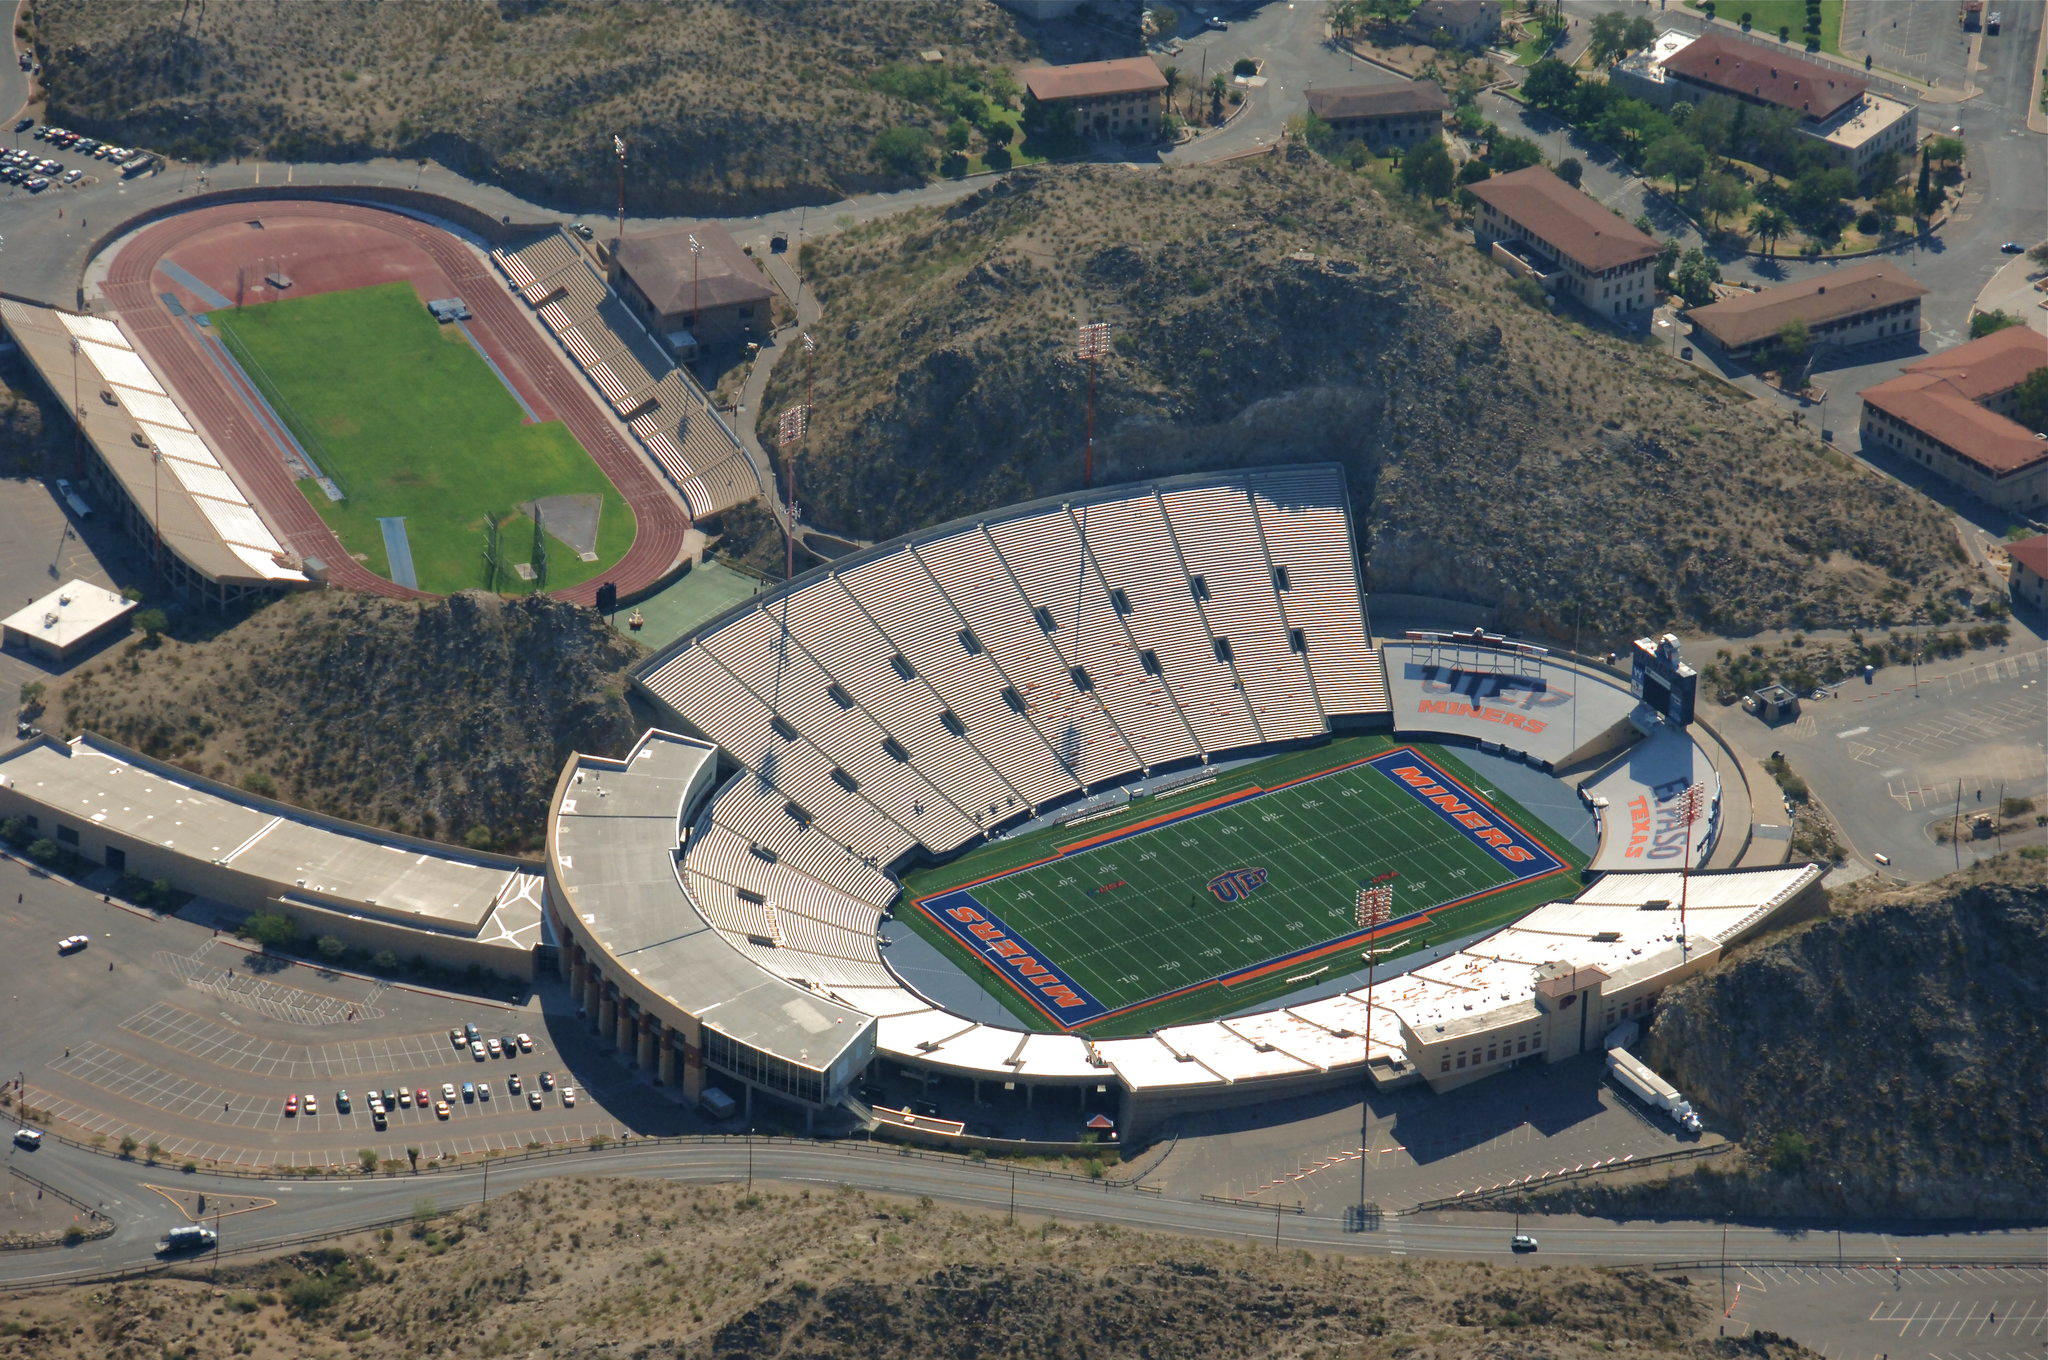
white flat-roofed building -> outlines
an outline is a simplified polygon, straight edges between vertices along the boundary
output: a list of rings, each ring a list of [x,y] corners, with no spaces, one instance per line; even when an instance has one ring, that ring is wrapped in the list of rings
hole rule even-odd
[[[121,631],[137,603],[110,589],[75,579],[24,607],[0,622],[0,644],[63,662]]]

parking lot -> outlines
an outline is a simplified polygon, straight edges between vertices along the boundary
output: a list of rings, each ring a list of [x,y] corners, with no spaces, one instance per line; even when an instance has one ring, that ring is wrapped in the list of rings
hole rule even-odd
[[[1726,1330],[1771,1330],[1802,1337],[1827,1337],[1822,1353],[1829,1360],[2041,1360],[2048,1352],[2048,1269],[1988,1268],[1809,1267],[1728,1269]],[[1717,1288],[1718,1280],[1694,1274],[1695,1283]],[[1911,1252],[1909,1241],[1901,1241],[1900,1251]]]
[[[6,1076],[23,1080],[29,1105],[51,1113],[49,1128],[68,1137],[158,1144],[158,1160],[261,1166],[356,1166],[360,1149],[397,1161],[416,1148],[422,1162],[498,1150],[702,1129],[671,1091],[650,1087],[595,1040],[560,988],[549,983],[515,1001],[446,995],[265,957],[214,931],[204,903],[188,907],[180,920],[135,912],[10,860],[0,863],[0,888],[24,899],[0,906],[0,949],[51,965],[11,970],[6,1000],[21,1022]],[[449,1033],[472,1022],[486,1040],[513,1036],[514,1056],[476,1058]],[[54,956],[59,924],[92,940],[78,953]],[[372,1090],[394,1095],[381,1132],[370,1109]],[[553,1078],[536,1109],[529,1098],[545,1071]],[[455,1089],[445,1119],[433,1108]],[[518,1052],[522,1032],[533,1048]]]
[[[125,173],[138,173],[156,163],[156,158],[131,148],[105,144],[61,128],[33,124],[31,119],[21,118],[13,125],[8,146],[0,150],[0,192],[15,191],[31,195],[121,179]]]

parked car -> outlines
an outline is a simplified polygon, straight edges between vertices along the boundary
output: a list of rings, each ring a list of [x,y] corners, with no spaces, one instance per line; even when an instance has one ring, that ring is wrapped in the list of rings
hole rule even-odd
[[[449,1104],[445,1101],[441,1101],[435,1103],[435,1111],[437,1118],[444,1121],[450,1118],[451,1110]]]
[[[452,1082],[444,1082],[442,1088],[442,1099],[450,1101],[454,1101],[457,1097],[456,1089]]]
[[[490,1056],[494,1058],[501,1056],[501,1048],[500,1041],[494,1037],[486,1040],[486,1047]]]
[[[82,179],[84,173],[83,169],[72,169],[61,176],[61,182],[68,185],[75,184]]]
[[[411,1091],[402,1087],[397,1094],[397,1102],[401,1107],[410,1108],[413,1102]]]
[[[2022,243],[2015,241],[2002,242],[1999,248],[2002,253],[2015,254],[2023,253],[2026,248]]]
[[[308,1093],[304,1096],[302,1104],[304,1113],[310,1116],[317,1114],[317,1099],[314,1093]]]
[[[286,1117],[295,1117],[298,1112],[298,1098],[296,1093],[285,1097],[283,1112]]]
[[[521,1093],[521,1078],[517,1072],[508,1075],[507,1083],[508,1091],[515,1096]]]
[[[58,945],[58,952],[62,955],[67,955],[83,949],[89,944],[89,936],[82,934],[76,934],[63,938]]]
[[[539,1075],[538,1079],[541,1087],[544,1090],[554,1089],[554,1078],[551,1071],[543,1070]]]
[[[524,1053],[533,1051],[533,1040],[529,1034],[521,1032],[516,1037],[518,1047],[520,1052]]]
[[[561,1101],[565,1107],[573,1107],[576,1102],[576,1094],[573,1087],[565,1086],[561,1088]]]
[[[382,1093],[383,1102],[387,1108],[395,1108],[397,1104],[397,1100],[396,1093],[390,1088],[385,1088]]]
[[[383,1109],[380,1105],[372,1109],[373,1128],[382,1131],[388,1129],[388,1119]]]
[[[25,187],[32,193],[38,193],[47,188],[50,182],[46,177],[38,176],[27,181]]]
[[[475,1086],[473,1082],[466,1081],[462,1083],[461,1098],[466,1102],[473,1102],[475,1098]]]
[[[467,1023],[464,1027],[464,1032],[467,1039],[473,1043],[479,1039],[481,1035],[479,1028],[473,1023]]]
[[[513,1056],[519,1051],[515,1036],[509,1034],[502,1037],[500,1042],[503,1055],[507,1057]]]
[[[469,1047],[473,1059],[477,1061],[484,1061],[487,1055],[484,1044],[480,1041],[472,1040]]]
[[[542,1108],[543,1102],[542,1092],[536,1089],[527,1092],[527,1096],[529,1107],[536,1110]]]
[[[422,1108],[428,1107],[431,1097],[427,1088],[423,1086],[416,1089],[415,1094],[416,1103]]]
[[[467,1046],[467,1039],[462,1030],[453,1027],[449,1032],[452,1044],[458,1051]]]
[[[348,1093],[345,1089],[337,1092],[336,1103],[337,1111],[341,1113],[351,1113],[351,1101]]]
[[[488,1101],[491,1097],[491,1088],[489,1082],[479,1082],[477,1088],[479,1100],[484,1101]]]

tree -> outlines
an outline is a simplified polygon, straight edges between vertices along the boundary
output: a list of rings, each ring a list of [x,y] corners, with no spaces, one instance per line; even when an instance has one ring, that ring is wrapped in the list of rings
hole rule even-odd
[[[2022,324],[2021,318],[2000,310],[1992,310],[1973,314],[1970,321],[1970,334],[1973,339],[1982,337],[2010,327]]]
[[[124,1134],[118,1144],[120,1156],[125,1159],[130,1158],[140,1144],[133,1136]]]
[[[1542,164],[1544,159],[1539,146],[1530,139],[1513,136],[1496,136],[1490,142],[1486,158],[1487,162],[1496,173],[1506,174],[1516,170]]]
[[[157,645],[160,635],[168,628],[168,622],[164,611],[154,608],[138,610],[134,617],[134,625],[144,633],[146,642],[152,646]]]
[[[1789,207],[1794,219],[1813,232],[1827,232],[1837,225],[1843,213],[1843,201],[1853,190],[1853,180],[1848,170],[1814,167],[1803,172],[1794,180],[1789,197]]]
[[[1168,4],[1153,4],[1150,9],[1150,20],[1154,36],[1162,38],[1169,37],[1178,30],[1181,20],[1179,12]]]
[[[47,837],[37,839],[29,845],[27,852],[30,858],[39,864],[46,865],[55,863],[61,856],[63,852],[58,843]]]
[[[2048,240],[2033,247],[2028,253],[2029,258],[2038,264],[2048,265]]]
[[[1564,157],[1555,168],[1555,173],[1566,183],[1576,188],[1581,185],[1583,178],[1583,164],[1577,157]]]
[[[1951,135],[1942,135],[1933,138],[1926,144],[1925,153],[1930,160],[1944,164],[1959,164],[1964,160],[1966,152],[1965,145],[1961,138]]]
[[[240,933],[264,948],[283,947],[293,942],[299,934],[297,927],[290,917],[275,911],[259,911],[251,914],[242,925]]]
[[[1401,159],[1400,174],[1403,185],[1410,193],[1436,201],[1446,196],[1453,186],[1455,168],[1441,137],[1430,137],[1411,146]]]
[[[320,955],[331,961],[337,961],[347,952],[347,946],[340,938],[330,935],[323,935],[317,939],[316,948]]]
[[[1545,57],[1532,66],[1522,86],[1522,94],[1533,107],[1556,113],[1569,103],[1581,81],[1572,69],[1563,62],[1553,57]]]
[[[931,135],[927,129],[919,127],[898,126],[886,129],[876,136],[871,145],[871,154],[882,164],[903,174],[922,176],[930,167]]]
[[[2034,370],[2015,389],[2013,412],[2013,419],[2030,431],[2048,431],[2048,365]]]
[[[1657,34],[1655,25],[1648,17],[1639,15],[1629,20],[1624,35],[1624,54],[1643,50],[1651,45],[1656,39]]]
[[[1592,23],[1590,40],[1587,49],[1588,57],[1595,67],[1604,67],[1626,54],[1630,24],[1627,16],[1617,10],[1597,15]]]
[[[1773,254],[1776,241],[1782,238],[1790,228],[1791,222],[1784,212],[1768,206],[1757,209],[1749,220],[1750,230],[1765,243],[1767,257]]]
[[[415,1207],[414,1215],[416,1222],[430,1222],[438,1213],[431,1201],[422,1200]],[[407,1146],[405,1152],[413,1172],[417,1173],[420,1150],[417,1146]]]
[[[1460,166],[1456,178],[1456,183],[1462,186],[1469,185],[1490,178],[1493,172],[1487,163],[1481,160],[1470,160]]]
[[[1804,363],[1812,348],[1812,337],[1805,323],[1795,319],[1780,327],[1772,342],[1772,364],[1781,374],[1790,376]]]
[[[40,711],[46,690],[45,682],[31,680],[22,683],[19,689],[19,703],[25,717],[31,716]]]
[[[1330,145],[1332,128],[1329,123],[1311,110],[1288,120],[1287,130],[1291,138],[1299,141],[1320,152],[1326,152]]]
[[[1006,147],[1015,139],[1016,133],[1015,125],[1007,120],[995,119],[983,128],[983,136],[989,148],[993,150]]]
[[[376,1170],[379,1159],[377,1153],[370,1149],[359,1149],[356,1155],[364,1173],[369,1174]]]
[[[964,118],[956,118],[949,124],[946,135],[947,146],[952,150],[963,152],[970,146],[974,130],[972,124]]]
[[[1732,174],[1716,171],[1705,174],[1697,184],[1695,197],[1701,211],[1709,220],[1717,225],[1722,217],[1738,211],[1750,201],[1750,193],[1744,182]]]
[[[1671,179],[1674,191],[1682,192],[1685,184],[1697,181],[1706,169],[1706,154],[1699,145],[1681,134],[1674,133],[1663,137],[1650,146],[1644,157],[1644,170],[1653,177]]]
[[[1721,275],[1717,264],[1696,247],[1685,252],[1672,274],[1674,288],[1688,306],[1701,306],[1713,301],[1712,285],[1720,280]]]

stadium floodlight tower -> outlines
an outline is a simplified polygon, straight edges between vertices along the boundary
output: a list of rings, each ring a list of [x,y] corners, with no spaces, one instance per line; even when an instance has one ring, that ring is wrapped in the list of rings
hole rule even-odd
[[[797,522],[797,507],[795,497],[795,451],[798,444],[807,439],[810,405],[806,403],[785,408],[778,419],[778,445],[782,451],[785,468],[786,502],[786,581],[794,577],[794,535]]]
[[[1380,883],[1361,888],[1357,894],[1355,918],[1357,924],[1365,933],[1365,955],[1368,965],[1367,1010],[1364,1031],[1364,1060],[1362,1064],[1361,1131],[1359,1194],[1356,1212],[1358,1231],[1368,1228],[1367,1165],[1370,1153],[1370,1120],[1373,1086],[1370,1067],[1372,1018],[1375,1003],[1372,994],[1376,979],[1377,949],[1373,935],[1392,915],[1393,887],[1391,883]]]
[[[627,148],[622,136],[615,134],[612,139],[617,165],[617,178],[618,182],[617,203],[618,228],[615,240],[614,259],[622,247],[625,224],[625,191],[627,160]]]
[[[1082,485],[1084,490],[1092,487],[1094,446],[1096,370],[1098,361],[1108,353],[1110,341],[1110,325],[1105,322],[1079,324],[1077,330],[1076,357],[1088,365],[1088,381]]]

